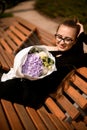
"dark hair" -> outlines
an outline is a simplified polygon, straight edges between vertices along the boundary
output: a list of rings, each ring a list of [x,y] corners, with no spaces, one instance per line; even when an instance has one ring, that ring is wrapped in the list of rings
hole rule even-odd
[[[56,32],[56,34],[58,30],[61,25],[65,25],[69,27],[75,28],[76,30],[76,36],[79,34],[80,30],[80,25],[77,24],[78,21],[76,19],[72,20],[73,19],[68,19],[59,24],[57,29]]]

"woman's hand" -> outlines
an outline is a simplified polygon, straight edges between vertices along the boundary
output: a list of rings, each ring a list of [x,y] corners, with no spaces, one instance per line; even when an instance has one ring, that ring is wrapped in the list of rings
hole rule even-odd
[[[80,30],[79,34],[80,34],[85,31],[84,30],[83,24],[82,24],[78,22],[77,24],[80,26]]]

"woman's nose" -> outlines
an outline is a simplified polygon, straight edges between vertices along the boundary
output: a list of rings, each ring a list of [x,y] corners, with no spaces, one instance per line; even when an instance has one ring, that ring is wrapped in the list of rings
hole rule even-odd
[[[59,43],[61,44],[65,44],[65,42],[62,38],[61,41]]]

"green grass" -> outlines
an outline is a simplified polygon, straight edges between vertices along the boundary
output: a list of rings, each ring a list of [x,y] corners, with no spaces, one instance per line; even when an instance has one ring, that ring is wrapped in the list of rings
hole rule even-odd
[[[87,0],[76,0],[78,1],[74,0],[36,0],[35,9],[48,16],[51,18],[56,19],[54,18],[59,18],[63,19],[71,17],[69,18],[75,18],[75,17],[79,19],[79,20],[84,26],[86,32],[87,30]]]
[[[0,18],[12,17],[13,17],[13,14],[11,13],[4,13],[0,15]]]

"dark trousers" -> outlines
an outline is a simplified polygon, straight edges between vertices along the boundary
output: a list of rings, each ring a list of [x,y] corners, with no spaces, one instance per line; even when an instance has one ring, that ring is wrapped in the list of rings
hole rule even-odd
[[[33,81],[31,81],[24,79],[20,80],[22,79],[16,79],[18,78],[10,80],[9,80],[5,82],[0,82],[0,98],[2,98],[10,101],[14,103],[14,102],[19,103],[24,105],[28,105],[32,107],[37,108],[40,106],[41,106],[45,99],[47,95],[47,91],[46,93],[45,89],[46,91],[45,87],[47,86],[42,87],[44,86],[40,84],[40,85]]]
[[[45,100],[49,94],[55,91],[62,80],[67,74],[68,73],[69,73],[71,69],[69,69],[66,67],[62,67],[57,71],[56,71],[42,79],[34,81],[31,81],[27,79],[23,79],[17,78],[10,80],[5,81],[7,82],[0,82],[0,98],[6,99],[7,100],[11,100],[9,101],[14,102],[19,103],[24,105],[28,105],[32,107],[37,108],[42,105]]]

